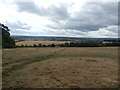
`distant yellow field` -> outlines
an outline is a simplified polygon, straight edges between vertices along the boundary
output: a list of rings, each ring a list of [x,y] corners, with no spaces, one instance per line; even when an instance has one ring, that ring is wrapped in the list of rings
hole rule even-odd
[[[55,44],[55,45],[59,44],[70,43],[72,41],[19,41],[21,42],[16,42],[16,45],[20,46],[23,45],[30,45],[30,46],[35,44],[38,45],[39,43],[47,45],[51,44]]]

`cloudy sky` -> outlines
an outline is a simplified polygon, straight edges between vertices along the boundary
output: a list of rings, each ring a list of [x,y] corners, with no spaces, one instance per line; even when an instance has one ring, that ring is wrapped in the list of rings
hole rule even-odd
[[[8,26],[11,31],[10,30],[11,35],[23,35],[42,36],[56,36],[75,37],[82,37],[101,38],[114,38],[118,37],[118,0],[114,0],[114,2],[111,1],[113,0],[99,0],[99,3],[98,0],[0,0],[0,12],[1,10],[0,17],[0,23],[2,23]]]

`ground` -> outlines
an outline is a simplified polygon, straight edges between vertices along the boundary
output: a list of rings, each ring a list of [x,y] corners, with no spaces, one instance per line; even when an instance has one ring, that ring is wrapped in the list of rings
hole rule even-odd
[[[64,47],[66,48],[58,47],[49,47],[45,48],[23,48],[7,49],[3,49],[3,88],[54,88],[109,88],[116,88],[118,84],[118,48],[116,47]]]

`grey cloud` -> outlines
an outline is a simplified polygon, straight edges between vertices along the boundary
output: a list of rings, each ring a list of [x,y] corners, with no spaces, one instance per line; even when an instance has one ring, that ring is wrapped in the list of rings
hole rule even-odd
[[[67,5],[65,4],[61,4],[58,6],[53,6],[55,5],[48,7],[47,12],[47,16],[49,16],[51,20],[55,21],[64,20],[68,18],[69,18],[68,10],[67,9]]]
[[[100,3],[96,2],[88,2],[90,3],[86,3],[82,8],[82,10],[76,13],[75,12],[75,17],[71,17],[66,20],[68,21],[63,21],[67,23],[63,24],[65,23],[56,23],[53,25],[47,25],[48,27],[56,29],[58,28],[59,30],[59,28],[63,29],[67,29],[74,30],[72,29],[83,31],[93,31],[101,29],[99,28],[107,27],[111,25],[116,25],[118,24],[117,19],[118,21],[118,6],[117,2],[105,2],[107,3],[103,2],[105,3],[98,2]]]
[[[28,2],[19,2],[15,1],[15,3],[17,6],[18,11],[21,12],[26,12],[35,14],[42,15],[44,13],[42,11],[44,10],[40,10],[43,8],[40,8],[31,0]]]
[[[50,18],[51,19],[56,22],[59,20],[62,20],[69,17],[69,15],[67,9],[67,5],[66,4],[62,4],[62,3],[58,6],[53,5],[47,8],[39,7],[31,0],[28,2],[15,2],[16,5],[19,12],[26,12],[41,16],[45,16]]]
[[[120,0],[118,3],[118,25],[120,25]]]
[[[30,26],[25,23],[19,22],[21,21],[14,22],[10,22],[6,21],[6,25],[9,27],[11,31],[14,30],[16,30],[17,33],[17,30],[15,29],[23,29],[20,31],[26,31],[30,29],[32,27]]]
[[[114,33],[118,34],[118,26],[111,26],[105,29],[109,31],[110,31]]]
[[[45,25],[48,27],[54,29],[61,29],[76,30],[85,32],[92,31],[96,31],[100,29],[100,28],[104,28],[110,26],[117,25],[118,23],[118,3],[116,2],[87,2],[84,6],[83,4],[82,10],[78,11],[79,12],[74,13],[75,17],[71,17],[68,12],[68,9],[69,5],[64,3],[59,4],[59,6],[56,6],[54,5],[47,8],[39,7],[32,1],[30,2],[15,2],[15,3],[17,6],[19,11],[22,12],[26,12],[42,16],[48,17],[48,19],[55,23],[51,25]],[[65,23],[63,23],[59,22],[61,21]]]

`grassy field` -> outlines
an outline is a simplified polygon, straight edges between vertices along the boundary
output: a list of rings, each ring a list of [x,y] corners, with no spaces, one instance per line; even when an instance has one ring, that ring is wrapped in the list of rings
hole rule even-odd
[[[7,88],[5,87],[12,88],[108,88],[117,87],[118,83],[118,48],[116,47],[71,47],[73,48],[68,47],[64,48],[60,47],[55,47],[51,48],[47,47],[48,48],[23,48],[7,49],[3,49],[3,88]]]
[[[58,45],[59,44],[70,43],[70,41],[19,41],[21,42],[16,42],[16,45],[21,46],[22,45],[26,45],[31,46],[35,44],[38,45],[40,43],[44,44],[45,45],[53,44]]]

